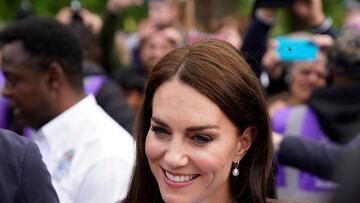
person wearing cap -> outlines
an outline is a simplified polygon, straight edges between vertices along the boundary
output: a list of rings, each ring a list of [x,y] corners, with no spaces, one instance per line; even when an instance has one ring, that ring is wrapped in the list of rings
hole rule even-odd
[[[350,185],[356,185],[356,187],[350,187],[349,190],[339,189],[343,192],[349,192],[348,198],[356,198],[350,195],[351,189],[359,189],[360,178],[356,169],[359,168],[358,164],[347,164],[349,161],[341,162],[349,156],[350,162],[351,163],[359,163],[359,154],[353,152],[358,152],[360,148],[360,111],[360,70],[359,66],[360,62],[360,32],[355,30],[345,30],[336,40],[334,45],[330,50],[328,59],[329,61],[329,76],[330,86],[318,90],[314,92],[308,103],[308,108],[312,110],[316,116],[315,121],[327,136],[332,140],[342,145],[330,145],[303,139],[293,136],[281,137],[274,134],[275,148],[277,152],[277,158],[280,163],[301,169],[322,177],[330,179],[336,178],[335,174],[340,173],[340,182]],[[347,166],[345,170],[339,170],[338,167],[344,166],[343,163]],[[353,199],[349,199],[349,201],[342,202],[358,202]]]

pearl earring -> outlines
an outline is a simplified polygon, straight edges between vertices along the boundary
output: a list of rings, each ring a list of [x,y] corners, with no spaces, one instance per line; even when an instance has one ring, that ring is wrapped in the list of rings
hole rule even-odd
[[[239,174],[239,168],[238,170],[239,160],[238,162],[234,164],[234,167],[232,171],[232,175],[235,177],[237,177]]]

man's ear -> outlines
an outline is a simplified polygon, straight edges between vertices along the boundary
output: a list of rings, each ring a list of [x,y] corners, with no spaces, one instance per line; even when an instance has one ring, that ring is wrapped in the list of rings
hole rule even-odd
[[[250,126],[245,129],[245,130],[238,138],[238,144],[237,151],[235,155],[233,163],[237,163],[245,156],[247,152],[250,148],[254,139],[255,139],[257,132],[257,130],[255,126]]]
[[[62,84],[63,84],[65,77],[64,71],[63,70],[61,66],[57,63],[54,62],[49,64],[47,69],[45,73],[46,75],[46,83],[47,83],[49,88],[54,90],[59,89]]]

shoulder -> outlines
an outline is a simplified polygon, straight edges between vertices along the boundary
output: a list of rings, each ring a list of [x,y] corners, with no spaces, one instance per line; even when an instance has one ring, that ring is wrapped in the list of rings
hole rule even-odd
[[[10,131],[1,129],[0,132],[0,175],[1,179],[6,178],[4,179],[11,178],[19,179],[21,171],[22,164],[30,141],[25,139],[21,137],[15,133]]]
[[[31,167],[36,162],[41,162],[41,156],[38,148],[36,144],[27,138],[21,136],[11,131],[0,129],[0,157],[1,167],[0,165],[1,170],[7,170],[11,169],[11,173],[22,173],[22,172],[26,173],[29,171],[23,171],[23,168],[28,166],[28,163]]]
[[[3,145],[11,145],[15,147],[20,147],[24,145],[26,145],[31,142],[27,139],[20,136],[14,132],[4,129],[0,129],[0,144]]]
[[[5,152],[7,158],[17,158],[15,157],[21,158],[22,155],[23,157],[25,153],[31,145],[36,145],[26,138],[22,137],[15,133],[11,131],[0,129],[0,152],[4,152],[4,153],[0,153],[1,155],[0,156],[2,160],[5,158],[4,154]]]
[[[4,195],[5,200],[14,198],[18,194],[23,194],[24,182],[24,177],[27,181],[29,177],[23,174],[28,172],[26,167],[29,163],[30,166],[38,163],[28,161],[30,156],[31,157],[38,155],[40,158],[40,154],[36,154],[36,145],[29,140],[23,137],[21,137],[15,133],[7,130],[0,129],[0,190],[0,194]],[[35,171],[35,173],[29,175],[32,177],[35,174],[39,173],[39,171]]]
[[[114,126],[112,131],[108,131],[104,134],[103,132],[100,137],[99,135],[98,143],[100,148],[99,149],[100,155],[101,153],[104,157],[116,157],[120,158],[124,160],[131,160],[134,158],[130,158],[134,155],[135,151],[135,143],[133,138],[127,131],[122,128],[115,128]]]
[[[91,137],[92,138],[88,137],[88,141],[92,142],[91,146],[96,148],[97,156],[102,157],[121,157],[125,158],[126,157],[134,152],[135,144],[133,137],[120,125],[99,107],[97,113],[93,115],[97,117],[91,121],[92,126],[91,133],[92,133]]]
[[[33,202],[58,202],[57,195],[51,183],[51,178],[44,163],[42,162],[42,158],[39,149],[36,144],[27,138],[20,136],[13,132],[0,129],[0,164],[0,192],[2,189],[11,195],[11,192],[15,192],[13,197],[19,198],[20,201]],[[6,183],[7,189],[1,187],[2,183]],[[3,150],[7,150],[4,156]]]

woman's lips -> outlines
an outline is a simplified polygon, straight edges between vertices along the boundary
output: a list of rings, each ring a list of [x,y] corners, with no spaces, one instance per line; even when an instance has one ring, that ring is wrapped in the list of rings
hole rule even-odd
[[[165,182],[172,187],[182,187],[190,185],[196,178],[200,176],[199,174],[186,174],[172,173],[169,171],[163,169]]]

